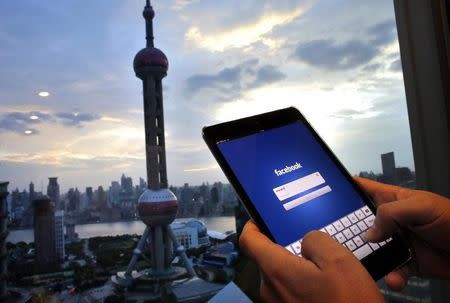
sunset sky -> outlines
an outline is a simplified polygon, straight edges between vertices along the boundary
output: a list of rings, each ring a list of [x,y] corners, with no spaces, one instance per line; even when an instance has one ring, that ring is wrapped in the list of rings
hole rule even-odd
[[[398,166],[413,167],[408,121],[392,0],[373,1],[365,0],[270,1],[160,0],[152,2],[156,15],[154,21],[155,46],[161,49],[169,59],[169,74],[163,81],[164,89],[166,140],[169,183],[175,185],[220,181],[226,180],[201,139],[201,126],[293,105],[301,110],[350,171],[355,174],[362,170],[381,172],[380,154],[394,150]],[[27,187],[32,180],[38,189],[47,187],[48,177],[57,176],[63,192],[71,187],[108,186],[123,173],[135,179],[145,176],[145,156],[141,81],[135,77],[132,64],[135,54],[145,46],[145,28],[142,13],[145,1],[102,0],[91,1],[17,0],[0,2],[0,180],[11,181],[10,189]]]

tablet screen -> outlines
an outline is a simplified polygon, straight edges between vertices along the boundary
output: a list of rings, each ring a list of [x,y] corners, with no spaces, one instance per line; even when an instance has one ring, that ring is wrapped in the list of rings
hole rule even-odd
[[[315,229],[319,230],[365,207],[367,217],[373,215],[365,205],[364,199],[353,187],[305,125],[301,122],[296,122],[291,124],[235,139],[219,142],[218,147],[270,231],[276,242],[284,246],[289,245],[302,238],[309,231]]]

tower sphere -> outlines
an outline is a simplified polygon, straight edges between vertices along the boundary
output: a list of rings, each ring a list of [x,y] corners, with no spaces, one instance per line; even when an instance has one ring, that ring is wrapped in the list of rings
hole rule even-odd
[[[157,48],[152,47],[148,47],[139,51],[136,55],[133,62],[133,65],[135,72],[137,68],[146,67],[162,67],[167,73],[168,65],[168,60],[166,56],[162,51]]]
[[[143,17],[147,20],[149,21],[153,19],[155,15],[155,13],[152,7],[150,6],[146,6],[143,11]]]
[[[168,189],[152,190],[148,189],[143,192],[139,199],[137,208],[139,216],[144,223],[149,226],[166,225],[170,224],[175,219],[177,212],[177,199],[174,193]]]

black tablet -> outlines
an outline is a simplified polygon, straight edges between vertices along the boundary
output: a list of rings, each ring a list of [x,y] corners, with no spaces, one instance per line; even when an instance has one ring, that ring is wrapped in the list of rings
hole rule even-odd
[[[402,239],[396,235],[386,241],[378,243],[369,243],[365,241],[364,233],[373,223],[376,209],[372,201],[355,182],[351,176],[328,147],[298,110],[292,107],[203,128],[203,137],[251,217],[268,237],[294,254],[301,256],[301,243],[305,234],[312,230],[320,230],[330,235],[347,248],[360,260],[372,276],[376,280],[409,260],[410,252]]]

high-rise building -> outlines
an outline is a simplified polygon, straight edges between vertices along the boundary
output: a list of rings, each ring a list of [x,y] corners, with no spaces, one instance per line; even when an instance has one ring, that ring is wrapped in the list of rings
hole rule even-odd
[[[50,199],[55,205],[56,209],[64,209],[64,207],[60,202],[60,189],[59,185],[57,181],[57,177],[50,177],[49,179],[49,183],[47,187],[47,195]]]
[[[36,261],[37,265],[42,268],[48,265],[55,264],[58,262],[59,258],[56,247],[55,216],[55,205],[53,201],[51,201],[49,197],[45,196],[33,200],[34,214],[34,237]]]
[[[116,181],[112,181],[108,191],[108,202],[109,206],[114,206],[118,205],[120,201],[120,196],[119,198],[120,192],[121,191],[120,184]]]
[[[29,203],[27,204],[31,205],[33,200],[37,197],[36,196],[34,184],[32,181],[29,185]]]
[[[7,187],[9,182],[0,182],[0,301],[5,298],[6,298],[7,294],[7,255],[8,257],[6,246],[6,239],[8,235],[7,224],[7,203],[6,199],[8,195]]]
[[[77,188],[75,188],[75,191],[72,187],[68,192],[67,197],[67,203],[66,207],[68,211],[76,211],[80,209],[81,199],[81,195]]]
[[[59,210],[54,213],[55,220],[55,244],[57,257],[59,261],[65,260],[64,259],[65,253],[65,249],[64,228],[64,211],[63,210]]]
[[[390,153],[381,154],[382,167],[383,175],[387,177],[391,177],[395,176],[395,163],[394,152],[388,152]]]
[[[93,188],[91,187],[86,187],[86,190],[87,204],[88,202],[87,207],[90,207],[92,204],[94,196],[93,195]]]
[[[133,182],[131,177],[126,177],[123,173],[121,179],[121,184],[122,190],[126,192],[131,194],[133,191]]]
[[[107,207],[107,195],[102,186],[99,186],[96,192],[97,207],[102,210],[106,209]]]

